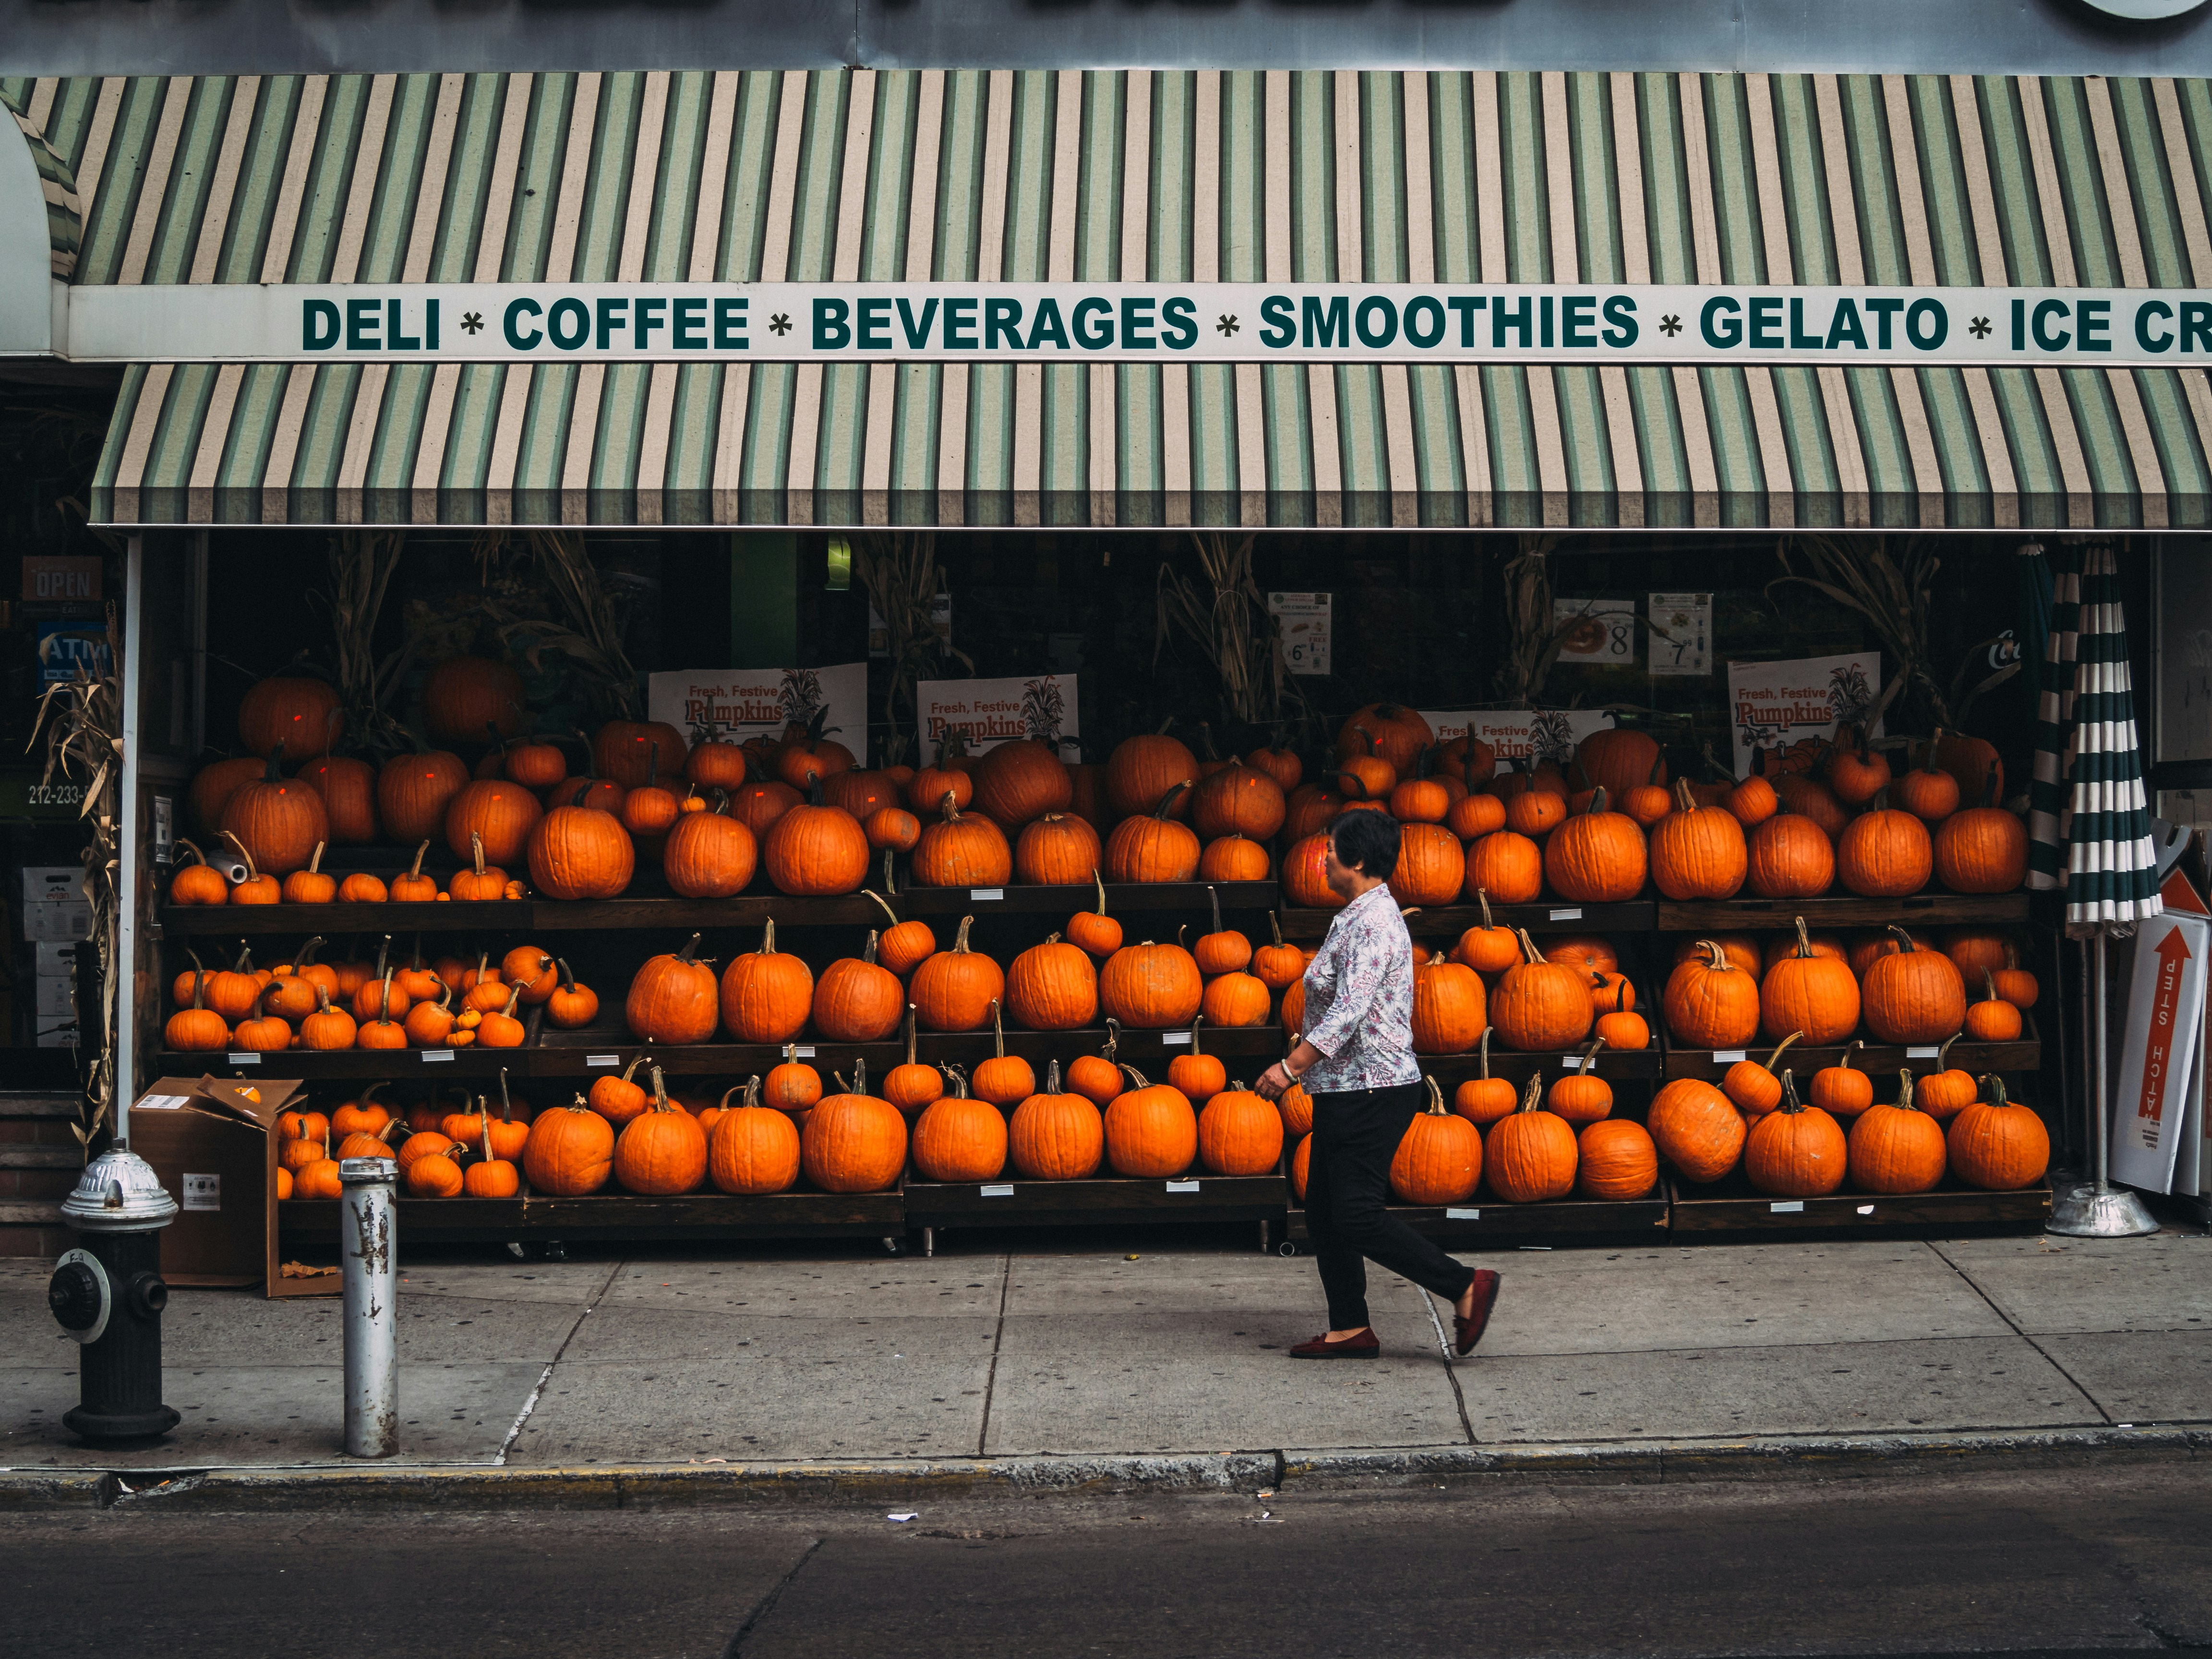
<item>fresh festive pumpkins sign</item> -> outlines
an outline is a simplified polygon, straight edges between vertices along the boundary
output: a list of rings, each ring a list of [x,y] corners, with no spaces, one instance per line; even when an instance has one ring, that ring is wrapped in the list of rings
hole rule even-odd
[[[1048,674],[1031,677],[919,683],[916,692],[921,763],[933,764],[951,734],[959,732],[968,752],[975,754],[1012,739],[1030,738],[1057,744],[1062,759],[1071,763],[1079,759],[1079,720],[1076,676]]]
[[[1565,764],[1574,747],[1594,732],[1613,726],[1613,714],[1603,710],[1509,710],[1421,711],[1441,744],[1468,735],[1488,745],[1500,764],[1508,760],[1533,761],[1552,759]]]
[[[788,725],[808,726],[825,708],[823,732],[863,755],[866,738],[866,664],[854,663],[818,668],[703,669],[653,673],[648,678],[649,720],[676,726],[693,743],[710,738],[737,744],[757,736],[781,737]]]
[[[1815,659],[1729,664],[1729,708],[1733,733],[1735,770],[1740,778],[1757,771],[1757,751],[1778,750],[1772,763],[1775,771],[1806,769],[1841,726],[1860,724],[1879,699],[1883,684],[1881,653],[1870,652]],[[1867,736],[1882,735],[1879,720]]]

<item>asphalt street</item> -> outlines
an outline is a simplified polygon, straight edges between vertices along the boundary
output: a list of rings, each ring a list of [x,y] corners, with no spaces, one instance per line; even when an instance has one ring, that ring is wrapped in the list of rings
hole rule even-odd
[[[1468,1482],[1426,1490],[1267,1497],[1158,1493],[912,1504],[914,1519],[895,1522],[883,1504],[618,1512],[204,1514],[146,1507],[0,1518],[0,1653],[49,1659],[81,1655],[432,1656],[1731,1656],[2120,1653],[2212,1646],[2212,1474],[2198,1464],[2134,1464],[2022,1474],[1641,1486]]]

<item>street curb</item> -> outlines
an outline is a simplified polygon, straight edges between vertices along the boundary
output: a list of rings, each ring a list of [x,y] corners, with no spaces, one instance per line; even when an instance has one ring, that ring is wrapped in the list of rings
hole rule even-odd
[[[2076,1467],[2090,1463],[2189,1461],[2212,1452],[2212,1429],[2155,1428],[1780,1437],[1743,1440],[1417,1447],[1373,1450],[1311,1449],[1200,1455],[1034,1456],[941,1461],[762,1462],[536,1468],[478,1466],[364,1466],[167,1471],[0,1472],[0,1512],[131,1509],[200,1512],[348,1509],[626,1509],[693,1507],[783,1501],[893,1501],[1172,1491],[1236,1492],[1405,1488],[1504,1479],[1615,1485],[1853,1477],[1875,1474]]]

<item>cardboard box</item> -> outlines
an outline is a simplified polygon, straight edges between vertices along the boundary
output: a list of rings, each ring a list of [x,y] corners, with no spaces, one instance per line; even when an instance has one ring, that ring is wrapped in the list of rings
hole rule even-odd
[[[23,867],[24,902],[27,906],[61,902],[81,904],[87,902],[82,885],[84,871],[79,864],[57,866],[27,866]]]
[[[43,1048],[68,1048],[80,1046],[81,1036],[79,1024],[73,1018],[66,1023],[48,1024],[43,1021],[39,1022],[34,1046]]]
[[[131,1143],[179,1203],[179,1214],[163,1236],[163,1277],[179,1285],[261,1285],[270,1297],[339,1294],[341,1279],[335,1273],[304,1278],[284,1278],[278,1255],[276,1117],[300,1097],[305,1084],[296,1079],[161,1079],[131,1108]]]
[[[37,977],[43,979],[68,977],[74,975],[76,969],[74,955],[76,947],[76,941],[40,943],[34,946],[36,961],[35,972]]]
[[[82,902],[27,903],[24,908],[24,939],[35,942],[74,942],[88,939],[91,927],[91,910],[89,905]]]
[[[54,1020],[73,1022],[76,1019],[74,977],[41,978],[35,979],[34,1015],[42,1024]]]

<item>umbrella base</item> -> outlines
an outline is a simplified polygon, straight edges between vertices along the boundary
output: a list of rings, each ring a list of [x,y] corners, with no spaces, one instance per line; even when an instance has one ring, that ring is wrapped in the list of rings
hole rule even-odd
[[[2155,1233],[2161,1230],[2134,1192],[2090,1182],[2069,1188],[2055,1195],[2046,1232],[2075,1237],[2130,1237]]]

